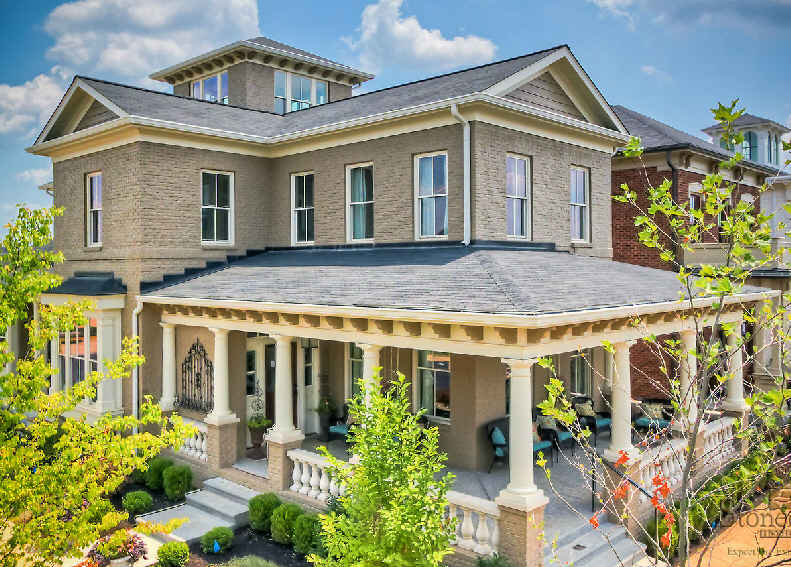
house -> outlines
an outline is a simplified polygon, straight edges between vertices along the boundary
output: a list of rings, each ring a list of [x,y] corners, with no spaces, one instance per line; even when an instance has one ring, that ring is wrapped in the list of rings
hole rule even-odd
[[[616,155],[613,160],[612,185],[614,195],[622,193],[621,185],[625,183],[639,194],[643,204],[647,204],[648,181],[655,186],[668,178],[672,183],[672,191],[677,202],[688,202],[691,209],[702,207],[701,192],[706,174],[720,171],[726,182],[735,183],[735,199],[747,200],[755,205],[757,211],[772,214],[772,247],[774,252],[783,251],[789,246],[784,231],[780,228],[790,217],[783,207],[791,194],[791,174],[782,170],[780,137],[791,130],[773,121],[745,113],[734,121],[734,129],[744,135],[744,142],[740,150],[744,158],[735,171],[720,170],[719,163],[733,156],[733,148],[722,138],[723,130],[719,125],[710,126],[702,131],[712,137],[714,143],[698,138],[636,111],[622,106],[614,106],[614,110],[632,135],[641,137],[645,154],[639,159]],[[644,247],[638,241],[634,219],[636,212],[627,204],[613,203],[613,258],[618,261],[661,269],[673,269],[672,265],[661,260],[658,250]],[[762,329],[750,340],[756,356],[748,371],[750,384],[763,389],[774,387],[774,378],[780,374],[781,357],[776,345],[766,348],[772,341]],[[661,384],[665,381],[656,363],[649,364],[646,359],[656,359],[646,346],[636,345],[632,352],[633,361],[647,370],[633,384],[635,395],[647,398],[660,396]],[[693,245],[693,252],[679,250],[680,264],[693,268],[702,264],[723,264],[727,244],[720,242],[719,233],[713,232],[705,235],[703,243]],[[765,262],[753,269],[750,284],[787,293],[791,280],[791,267],[783,254],[780,262]],[[767,191],[759,191],[765,183]],[[756,249],[755,256],[762,256]]]
[[[536,521],[569,535],[588,528],[538,486],[533,466],[533,410],[544,395],[548,372],[536,364],[538,357],[553,356],[570,391],[593,398],[596,408],[612,407],[611,438],[600,441],[608,459],[632,450],[629,346],[649,335],[677,332],[694,341],[673,273],[612,261],[611,155],[629,139],[627,129],[566,45],[352,97],[352,88],[372,75],[266,38],[253,38],[204,54],[150,75],[173,86],[173,94],[77,76],[29,152],[53,158],[55,204],[67,210],[55,223],[55,246],[64,252],[63,284],[42,299],[51,304],[79,297],[96,303],[87,325],[52,342],[53,391],[73,383],[119,351],[122,336],[139,335],[146,361],[129,384],[107,382],[79,410],[93,416],[109,411],[135,413],[142,395],[152,394],[166,411],[176,409],[200,430],[179,454],[204,478],[220,475],[259,490],[288,491],[319,506],[336,490],[320,457],[306,449],[318,427],[317,404],[323,398],[335,399],[340,412],[360,376],[369,380],[379,365],[385,379],[398,369],[413,381],[412,398],[437,428],[451,468],[470,478],[489,467],[493,455],[485,424],[507,416],[511,433],[507,476],[493,494],[467,492],[460,483],[452,496],[453,513],[460,515],[459,555],[486,555],[496,548],[517,565],[540,565],[543,556]],[[267,459],[249,462],[245,422],[258,390],[274,423],[266,438]],[[726,306],[725,321],[741,321],[744,306],[767,297],[766,290],[748,289]],[[740,372],[729,383],[729,410],[745,410]],[[693,301],[704,317],[713,300],[701,296]],[[576,482],[577,498],[590,503],[590,494]],[[613,342],[615,356],[606,356],[601,340]]]

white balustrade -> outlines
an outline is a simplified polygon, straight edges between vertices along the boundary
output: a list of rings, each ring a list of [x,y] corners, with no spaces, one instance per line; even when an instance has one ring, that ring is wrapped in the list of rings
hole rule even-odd
[[[194,435],[186,439],[178,452],[188,457],[204,462],[208,462],[207,441],[207,433],[208,429],[206,423],[188,418],[182,418],[184,423],[195,427],[196,431]]]
[[[738,456],[738,452],[735,443],[734,430],[735,418],[731,417],[725,417],[720,419],[707,423],[704,430],[704,450],[702,468],[707,471],[718,470]]]
[[[287,452],[294,465],[290,490],[325,504],[331,498],[337,498],[343,494],[343,487],[329,472],[329,461],[324,457],[316,453],[300,449],[294,449]]]
[[[499,540],[499,518],[500,514],[498,506],[492,501],[453,491],[448,491],[447,496],[449,503],[448,516],[457,520],[455,538],[453,542],[456,546],[482,556],[489,556],[498,550]]]
[[[687,441],[683,439],[671,439],[654,448],[650,449],[641,455],[641,465],[638,475],[638,482],[648,493],[653,493],[654,489],[653,479],[658,476],[667,482],[672,492],[680,485],[683,474],[683,468],[686,458]],[[640,502],[646,502],[650,498],[639,491]]]

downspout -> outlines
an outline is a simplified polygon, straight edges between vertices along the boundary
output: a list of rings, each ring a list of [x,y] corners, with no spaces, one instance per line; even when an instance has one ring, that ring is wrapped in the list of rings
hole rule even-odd
[[[678,170],[673,164],[671,158],[672,150],[666,150],[666,162],[671,171],[671,197],[674,202],[678,203]],[[673,252],[676,259],[681,260],[680,256],[681,250],[677,243],[674,243],[673,248]]]
[[[136,421],[139,415],[138,401],[139,395],[139,366],[135,365],[132,370],[132,414]],[[143,303],[139,295],[137,298],[137,304],[132,313],[131,328],[132,326],[132,336],[138,338],[138,351],[140,350],[139,323],[138,318],[143,308]],[[133,431],[136,435],[138,431],[136,424]]]
[[[452,104],[450,108],[452,116],[463,124],[463,159],[464,205],[463,245],[468,246],[471,241],[471,148],[470,123],[459,113],[457,104]]]

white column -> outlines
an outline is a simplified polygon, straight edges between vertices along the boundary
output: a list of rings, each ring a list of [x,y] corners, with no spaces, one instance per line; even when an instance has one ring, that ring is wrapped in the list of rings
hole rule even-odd
[[[727,338],[727,347],[729,374],[730,376],[726,384],[727,396],[723,406],[724,410],[739,412],[746,410],[748,406],[744,400],[742,338],[741,321],[739,320],[732,329],[731,333]]]
[[[689,427],[691,428],[697,418],[698,413],[696,380],[697,374],[697,358],[695,354],[697,350],[697,335],[694,329],[688,329],[680,331],[680,345],[681,353],[679,373],[679,384],[681,404],[686,410]],[[684,429],[684,425],[683,420],[679,419],[673,425],[673,429],[680,431]]]
[[[536,359],[502,359],[503,363],[510,367],[510,405],[509,428],[509,482],[506,488],[502,490],[496,500],[497,503],[521,509],[531,509],[548,501],[542,491],[537,488],[534,481],[533,463],[532,408],[532,368]]]
[[[370,391],[374,388],[380,388],[380,381],[374,379],[375,369],[380,367],[380,352],[382,347],[380,345],[366,344],[358,344],[363,352],[363,382],[365,386],[365,401],[367,406],[370,401]]]
[[[289,336],[272,334],[271,337],[275,339],[276,359],[275,386],[275,416],[274,425],[266,439],[279,443],[287,443],[305,438],[301,431],[295,428],[293,422],[292,361],[292,345],[294,338]]]
[[[228,423],[234,423],[239,421],[238,417],[231,411],[230,406],[228,351],[228,329],[210,328],[214,335],[214,361],[213,410],[205,417],[205,422],[214,425],[222,425]]]
[[[611,401],[612,411],[611,440],[609,449],[605,451],[605,457],[611,460],[617,460],[621,450],[631,453],[636,452],[631,442],[631,388],[630,365],[630,348],[634,341],[627,341],[614,344],[614,362]]]
[[[175,325],[168,323],[160,323],[162,330],[162,393],[160,401],[160,406],[163,411],[168,411],[173,410],[176,398],[176,354]]]
[[[57,337],[50,341],[50,349],[51,357],[50,364],[53,371],[51,378],[50,393],[61,391],[63,384],[64,377],[60,374],[59,361],[59,351],[60,345],[59,338]]]

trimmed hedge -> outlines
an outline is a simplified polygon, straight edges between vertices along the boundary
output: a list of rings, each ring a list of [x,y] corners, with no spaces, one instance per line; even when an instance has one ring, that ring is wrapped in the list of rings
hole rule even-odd
[[[305,555],[319,551],[321,547],[321,525],[318,516],[313,514],[303,514],[295,519],[293,533],[293,544],[294,550]]]
[[[159,567],[184,567],[189,559],[190,554],[187,543],[179,541],[171,541],[163,544],[157,551],[157,558],[159,563]]]
[[[191,489],[192,483],[192,472],[189,466],[183,465],[173,466],[165,468],[162,474],[164,492],[169,500],[174,501],[178,501],[183,500],[187,491]]]
[[[281,500],[273,493],[264,493],[256,496],[248,502],[250,526],[256,531],[268,534],[271,534],[271,518],[273,511],[282,504]]]
[[[153,505],[153,498],[148,492],[141,490],[136,491],[132,491],[124,495],[122,499],[122,505],[125,511],[134,516],[149,511]]]
[[[155,457],[149,464],[148,469],[145,474],[145,482],[148,489],[156,491],[162,491],[163,487],[163,474],[164,470],[173,465],[173,461],[169,459],[161,457]]]
[[[477,563],[477,567],[511,567],[511,563],[504,557],[496,553],[491,556],[485,557],[479,557]]]
[[[224,553],[232,548],[234,535],[232,530],[227,527],[215,527],[207,532],[201,537],[200,542],[201,548],[204,553]],[[215,541],[217,545],[217,549],[215,549]]]
[[[289,503],[284,503],[273,511],[271,521],[271,529],[272,539],[279,543],[290,545],[293,540],[294,524],[297,518],[302,515],[302,510],[298,505]]]

